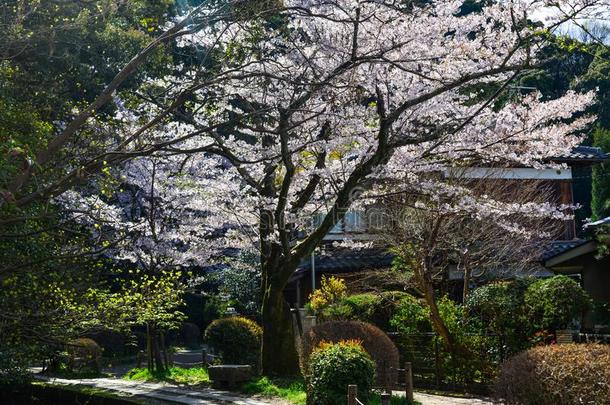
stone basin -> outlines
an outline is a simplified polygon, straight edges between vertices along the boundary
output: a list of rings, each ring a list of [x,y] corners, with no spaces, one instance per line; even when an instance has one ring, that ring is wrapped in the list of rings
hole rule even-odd
[[[237,384],[243,383],[251,379],[252,375],[252,367],[249,365],[215,365],[208,368],[209,377],[212,382],[212,387],[218,389],[231,389],[236,388]]]

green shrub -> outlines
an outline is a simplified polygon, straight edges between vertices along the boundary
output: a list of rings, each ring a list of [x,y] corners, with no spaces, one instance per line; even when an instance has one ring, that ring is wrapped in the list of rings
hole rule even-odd
[[[536,347],[520,353],[506,361],[502,366],[500,373],[495,385],[495,395],[509,405],[562,405],[585,404],[592,405],[607,404],[610,397],[610,346],[595,344],[560,344]]]
[[[262,329],[254,322],[246,318],[240,317],[228,317],[230,318],[219,319],[212,322],[205,331],[205,339],[210,346],[221,355],[222,361],[226,364],[249,364],[253,366],[255,370],[259,370],[260,366],[260,361],[262,338]]]
[[[446,348],[441,338],[433,333],[428,306],[424,306],[415,299],[403,300],[399,310],[392,320],[393,324],[399,332],[397,343],[403,360],[412,362],[415,368],[430,368],[430,360],[437,356],[440,368],[440,376],[445,382],[455,384],[465,384],[490,381],[494,375],[493,361],[497,345],[493,337],[484,336],[479,331],[471,329],[471,325],[466,320],[464,307],[445,296],[439,299],[437,303],[440,315],[452,336],[457,349],[452,352]]]
[[[310,369],[307,375],[307,403],[311,405],[337,405],[347,403],[347,386],[355,383],[358,387],[358,397],[364,403],[368,403],[375,376],[375,364],[369,355],[357,341],[341,341],[336,343],[322,343],[312,353],[310,359]]]
[[[135,343],[130,345],[130,338],[124,333],[108,329],[102,329],[89,333],[84,336],[95,341],[102,349],[104,357],[118,357],[137,352],[137,346]]]
[[[81,371],[87,369],[98,373],[100,369],[100,363],[102,351],[101,347],[93,340],[89,338],[79,338],[70,342],[66,345],[69,358],[69,369]]]
[[[22,358],[22,354],[15,350],[4,347],[0,347],[0,392],[3,386],[13,385],[16,386],[26,384],[30,380],[32,375],[27,366],[29,359]]]
[[[320,313],[329,306],[342,300],[346,296],[347,290],[345,283],[345,280],[332,276],[328,277],[324,276],[321,281],[321,286],[310,295],[310,301],[309,303],[312,310],[316,313]]]
[[[389,330],[391,327],[391,319],[397,311],[401,304],[402,300],[410,300],[414,298],[406,293],[398,291],[388,291],[379,293],[365,293],[348,296],[336,303],[324,309],[320,315],[321,320],[359,320],[365,322],[371,323],[384,330]]]
[[[328,322],[317,325],[312,328],[303,336],[301,352],[301,364],[303,375],[309,374],[309,358],[314,349],[324,342],[336,343],[346,340],[355,340],[360,341],[361,345],[374,360],[377,366],[377,372],[378,384],[384,386],[391,382],[397,381],[396,370],[399,365],[399,354],[398,350],[390,338],[381,330],[374,325],[365,323],[358,321],[337,321],[335,322]],[[392,367],[394,371],[390,370]]]
[[[189,348],[196,348],[200,347],[200,342],[201,332],[199,328],[196,324],[188,322],[184,322],[181,326],[179,330],[179,339],[180,343]]]
[[[534,322],[537,328],[553,330],[563,329],[569,326],[573,319],[590,307],[591,301],[588,295],[578,283],[566,276],[559,275],[551,278],[539,280],[531,284],[525,293],[524,299],[527,311],[532,322]]]
[[[471,292],[466,301],[465,306],[468,313],[471,325],[480,332],[497,334],[500,338],[508,353],[515,353],[528,347],[528,338],[533,332],[530,320],[525,311],[524,302],[524,295],[529,283],[523,279],[511,282],[504,282],[489,284],[478,288]]]
[[[429,312],[428,308],[421,304],[415,297],[410,296],[402,299],[400,301],[396,311],[390,320],[390,325],[396,330],[402,334],[408,334],[426,332],[431,332],[432,328],[430,323]]]
[[[203,320],[201,326],[204,329],[211,324],[214,320],[218,319],[224,315],[227,309],[227,303],[217,295],[210,295],[205,297],[204,296],[203,304],[201,312],[201,319]]]

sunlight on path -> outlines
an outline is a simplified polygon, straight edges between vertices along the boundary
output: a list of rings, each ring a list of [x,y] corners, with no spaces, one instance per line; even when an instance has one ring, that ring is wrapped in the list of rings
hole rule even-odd
[[[491,405],[494,403],[490,400],[486,400],[475,398],[467,398],[453,397],[434,395],[416,392],[414,395],[414,399],[419,402],[423,405]]]
[[[62,385],[75,385],[93,387],[107,390],[129,396],[136,396],[150,398],[162,401],[170,401],[174,403],[200,405],[232,404],[241,405],[269,405],[272,403],[238,396],[233,393],[206,388],[202,388],[197,390],[189,390],[162,383],[148,383],[129,381],[112,378],[76,379],[46,378],[48,377],[37,376],[36,378],[53,384]]]

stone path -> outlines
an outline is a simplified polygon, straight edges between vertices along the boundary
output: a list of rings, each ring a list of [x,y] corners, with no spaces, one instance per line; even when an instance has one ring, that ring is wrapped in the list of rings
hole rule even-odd
[[[269,405],[273,403],[270,402],[238,396],[234,393],[206,388],[202,388],[195,390],[190,390],[163,383],[148,383],[124,380],[113,378],[77,379],[71,379],[51,378],[40,376],[36,376],[36,378],[53,384],[62,385],[78,385],[98,388],[121,394],[129,397],[133,396],[180,404],[199,405],[215,405],[224,404],[247,405]]]
[[[115,378],[71,379],[51,378],[37,375],[36,378],[56,385],[76,385],[93,387],[110,391],[130,397],[136,397],[155,400],[164,403],[199,405],[221,405],[225,404],[244,405],[272,405],[286,402],[282,401],[254,399],[238,396],[234,393],[206,388],[201,388],[194,390],[182,388],[166,383],[148,383],[124,380]],[[416,392],[414,398],[423,405],[492,405],[495,403],[485,399],[441,396]],[[395,392],[394,394],[402,395],[402,392]]]
[[[414,392],[414,399],[419,402],[423,405],[492,405],[495,403],[490,400],[486,399],[473,398],[453,397],[434,395],[422,393]]]

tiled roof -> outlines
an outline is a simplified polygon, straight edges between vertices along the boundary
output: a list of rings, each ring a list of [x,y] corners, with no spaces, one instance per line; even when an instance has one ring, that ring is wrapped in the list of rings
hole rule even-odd
[[[367,269],[376,269],[390,267],[394,256],[385,249],[379,248],[369,248],[356,250],[350,249],[334,249],[324,254],[315,254],[315,266],[316,272],[329,273],[341,273]],[[311,258],[301,263],[293,277],[297,277],[306,272],[309,272],[311,268]]]
[[[577,146],[570,152],[559,156],[553,160],[558,162],[579,161],[593,162],[597,162],[610,161],[610,154],[604,152],[600,148],[587,146]]]
[[[554,241],[547,245],[544,249],[541,255],[541,261],[546,261],[554,257],[564,253],[570,250],[585,244],[589,241],[581,239],[575,239],[577,240],[561,241]]]
[[[390,253],[385,249],[379,248],[354,250],[348,249],[333,249],[328,251],[323,254],[316,254],[315,259],[315,266],[316,272],[327,274],[349,273],[361,270],[387,268],[391,266],[394,255]],[[578,239],[577,240],[559,241],[554,241],[548,244],[542,251],[540,257],[540,261],[544,262],[554,257],[585,244],[589,242],[588,240]],[[302,262],[292,277],[293,280],[301,277],[310,272],[311,266],[311,258]],[[490,272],[490,278],[506,278],[512,272],[507,269],[500,269]],[[541,267],[534,271],[525,273],[539,277],[543,277],[553,274]]]

